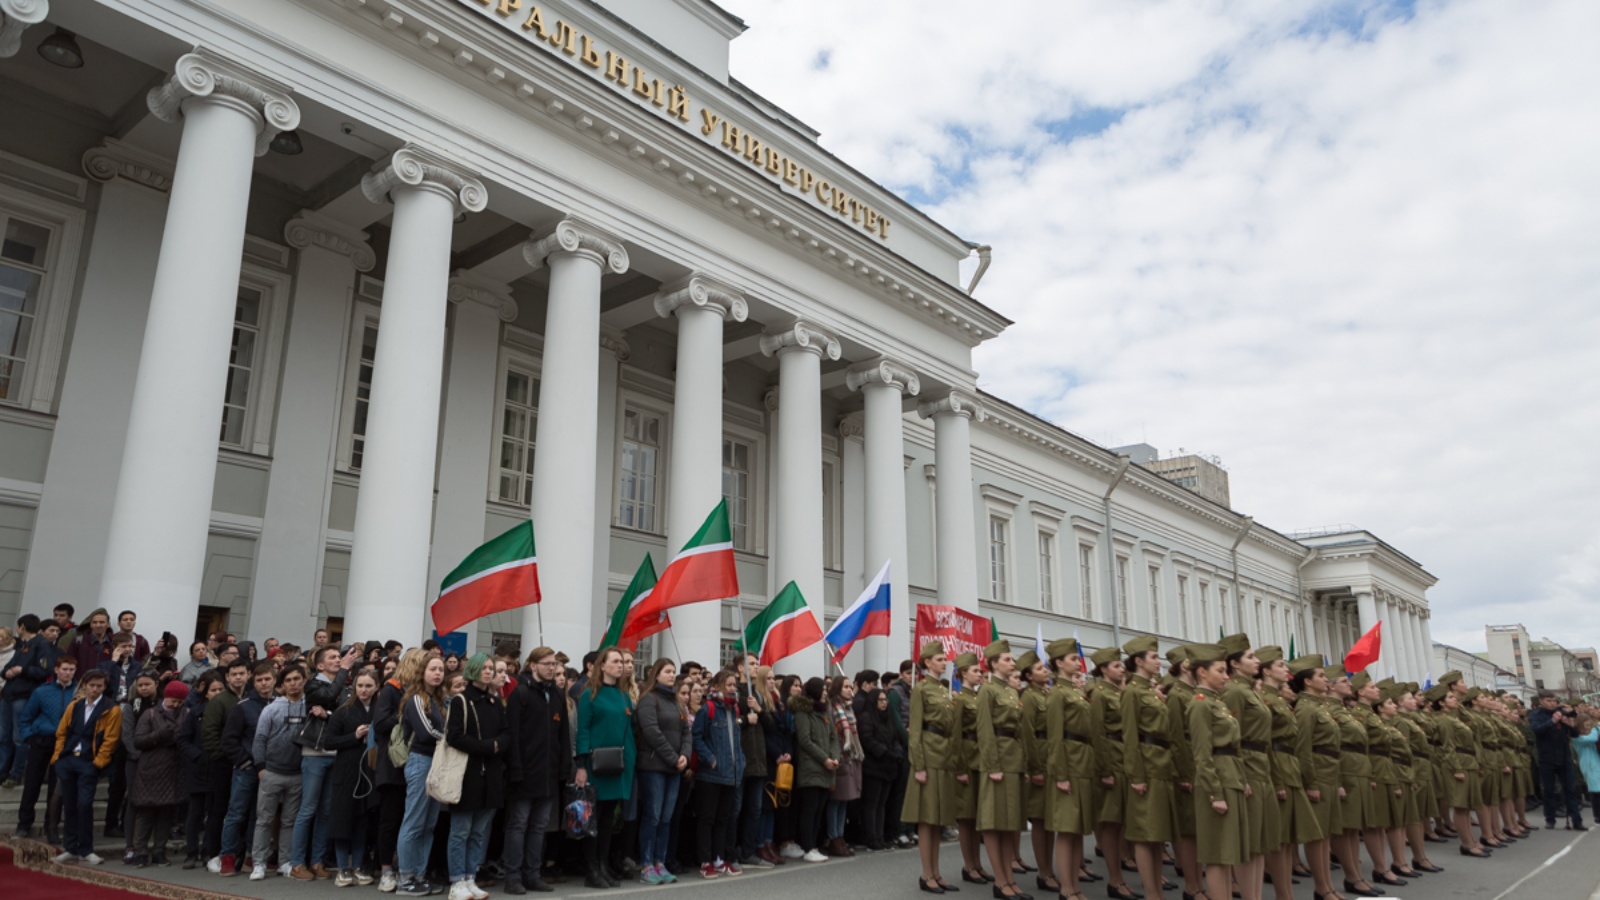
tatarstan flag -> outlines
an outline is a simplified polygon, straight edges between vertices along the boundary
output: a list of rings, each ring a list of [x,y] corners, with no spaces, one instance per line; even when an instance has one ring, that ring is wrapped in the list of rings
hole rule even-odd
[[[647,604],[657,582],[657,577],[651,556],[646,553],[635,575],[625,591],[612,617],[608,630],[601,643],[601,647],[617,646],[625,650],[635,651],[640,640],[670,627],[670,619],[664,610],[648,616],[637,615],[638,611]]]
[[[794,581],[790,581],[764,610],[748,623],[743,636],[742,647],[758,656],[758,665],[769,666],[822,640],[823,635],[816,618]]]
[[[442,580],[439,596],[430,609],[435,628],[440,634],[446,634],[484,616],[540,602],[533,524],[528,519],[476,549]]]
[[[645,607],[641,609],[641,614],[697,602],[723,599],[738,596],[739,590],[726,499],[720,500],[701,527],[672,560],[663,572]]]

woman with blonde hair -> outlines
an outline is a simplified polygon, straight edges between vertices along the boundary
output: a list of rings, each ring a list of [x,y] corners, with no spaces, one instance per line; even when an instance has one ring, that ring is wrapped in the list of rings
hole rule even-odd
[[[409,742],[409,754],[403,770],[405,781],[405,805],[397,848],[399,880],[396,893],[405,896],[425,896],[439,892],[438,887],[427,882],[424,876],[440,806],[426,791],[426,783],[436,747],[445,737],[445,663],[439,656],[429,656],[417,677],[406,683],[401,703],[402,736]]]
[[[382,681],[372,704],[371,731],[375,733],[376,762],[374,782],[379,795],[379,810],[376,860],[380,866],[380,892],[394,892],[398,885],[395,867],[400,829],[405,809],[406,786],[403,768],[391,764],[388,751],[392,734],[401,721],[401,703],[406,685],[418,679],[428,658],[427,653],[419,648],[407,649],[394,665],[393,675]]]

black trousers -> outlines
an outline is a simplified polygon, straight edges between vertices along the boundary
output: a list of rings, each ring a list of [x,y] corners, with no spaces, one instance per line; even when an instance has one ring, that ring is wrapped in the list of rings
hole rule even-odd
[[[56,780],[50,759],[54,751],[54,735],[40,735],[29,738],[28,743],[27,762],[17,819],[18,830],[32,829],[35,817],[35,809],[42,786],[47,792],[47,806],[46,831],[54,833],[59,822],[49,814],[55,805],[56,789]]]
[[[1567,819],[1575,823],[1581,822],[1582,816],[1581,796],[1577,789],[1574,763],[1569,756],[1551,761],[1540,761],[1539,772],[1544,798],[1544,810],[1547,823],[1554,823],[1564,804]]]
[[[114,754],[111,762],[107,769],[109,773],[108,786],[108,800],[105,816],[105,827],[107,831],[124,826],[128,780],[127,774],[128,762],[125,748],[119,745]]]
[[[595,803],[596,836],[583,841],[585,862],[591,871],[597,869],[600,863],[609,859],[612,839],[615,832],[621,825],[622,800],[602,800]]]
[[[194,792],[189,794],[185,828],[186,856],[194,858],[200,858],[203,833],[206,828],[210,796],[210,792]]]
[[[818,787],[796,788],[798,810],[795,819],[795,839],[803,850],[810,851],[817,848],[822,829],[822,819],[830,791],[826,788]]]
[[[701,782],[695,788],[696,794],[699,860],[702,864],[714,862],[719,859],[726,861],[737,861],[730,842],[734,806],[738,788],[733,785],[724,785]]]
[[[394,867],[396,863],[397,846],[400,827],[404,815],[406,786],[404,785],[379,785],[379,807],[376,852],[376,859],[380,867]]]
[[[909,828],[900,820],[907,787],[907,780],[910,776],[910,764],[907,758],[899,758],[896,776],[889,782],[883,820],[882,839],[885,843],[891,843],[898,837],[915,832],[914,825]]]
[[[886,810],[893,780],[864,776],[863,781],[860,807],[863,820],[862,831],[866,836],[870,846],[892,841],[893,837],[885,830]]]
[[[231,795],[234,768],[227,759],[210,759],[207,763],[210,767],[210,786],[206,816],[205,839],[202,846],[202,858],[207,860],[220,854],[223,823],[226,816]],[[250,852],[247,846],[245,852]]]

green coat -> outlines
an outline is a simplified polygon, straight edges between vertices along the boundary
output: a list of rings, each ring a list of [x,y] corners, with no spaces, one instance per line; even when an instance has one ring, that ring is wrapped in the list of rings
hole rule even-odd
[[[803,696],[789,697],[788,705],[794,715],[795,729],[795,788],[823,788],[832,790],[835,785],[835,771],[825,767],[825,760],[839,760],[841,752],[838,736],[825,709],[818,713],[810,699]]]
[[[1026,769],[1025,752],[1022,741],[1023,717],[1021,699],[1017,691],[998,679],[991,679],[979,690],[976,701],[979,784],[976,823],[980,831],[1020,831],[1024,819],[1022,783]],[[988,776],[999,772],[1003,777],[998,783]]]
[[[1177,814],[1176,773],[1168,737],[1170,726],[1167,707],[1145,677],[1134,675],[1129,677],[1121,701],[1123,728],[1122,755],[1127,790],[1123,795],[1125,806],[1123,821],[1126,839],[1137,842],[1166,842],[1176,835]],[[1144,785],[1143,795],[1133,789],[1132,785]]]
[[[948,689],[935,678],[923,678],[910,692],[910,721],[908,751],[911,773],[906,782],[906,793],[901,815],[903,821],[946,826],[955,824],[959,807],[956,774],[964,771],[960,751],[960,712]],[[924,772],[925,782],[918,782],[916,775]]]
[[[590,774],[588,780],[595,788],[597,800],[627,800],[630,795],[635,765],[634,708],[632,699],[615,686],[603,685],[593,693],[586,687],[579,694],[577,705],[576,751],[579,767],[588,768],[588,757],[595,748],[622,746],[624,753],[624,769],[620,774],[601,776]]]
[[[1032,784],[1032,776],[1043,776],[1047,765],[1048,751],[1045,743],[1047,690],[1029,685],[1021,692],[1022,716],[1022,741],[1024,749],[1025,770],[1029,778],[1023,785],[1025,815],[1029,819],[1043,819],[1045,815],[1046,787]]]
[[[1096,766],[1096,779],[1093,786],[1099,822],[1121,824],[1124,818],[1123,792],[1127,789],[1123,776],[1123,755],[1122,748],[1123,726],[1121,708],[1122,689],[1104,680],[1097,680],[1091,683],[1092,725]],[[1114,778],[1114,784],[1108,787],[1099,780],[1108,777]]]
[[[1247,859],[1278,848],[1277,837],[1279,830],[1274,786],[1271,773],[1270,748],[1272,724],[1271,713],[1255,688],[1253,679],[1236,674],[1223,689],[1222,700],[1239,724],[1241,736],[1240,760],[1244,775],[1252,790],[1244,800],[1247,811],[1245,852]]]
[[[1320,699],[1309,693],[1302,693],[1298,699],[1294,711],[1297,726],[1295,744],[1302,786],[1308,791],[1318,791],[1318,799],[1310,803],[1324,837],[1342,833],[1338,793],[1341,771],[1339,729],[1326,699]]]
[[[1249,861],[1245,846],[1246,813],[1243,805],[1245,780],[1238,755],[1240,726],[1225,704],[1209,691],[1198,690],[1189,706],[1189,729],[1195,769],[1194,796],[1197,825],[1196,831],[1198,858],[1203,863],[1234,865]],[[1217,800],[1227,804],[1227,811],[1219,814],[1212,805]],[[1217,750],[1229,751],[1227,755],[1218,755]]]
[[[1091,705],[1080,689],[1069,681],[1060,681],[1048,695],[1046,705],[1046,829],[1052,833],[1091,834],[1096,824],[1097,812],[1093,804],[1094,760],[1090,734],[1092,727]],[[1066,781],[1072,790],[1064,792],[1057,785]]]
[[[1166,704],[1168,711],[1168,738],[1171,743],[1171,757],[1180,787],[1177,796],[1177,825],[1179,837],[1194,837],[1196,822],[1192,788],[1194,777],[1193,755],[1188,729],[1188,709],[1194,698],[1195,686],[1181,680],[1176,680],[1167,692]],[[1191,785],[1188,790],[1182,789],[1181,784]]]

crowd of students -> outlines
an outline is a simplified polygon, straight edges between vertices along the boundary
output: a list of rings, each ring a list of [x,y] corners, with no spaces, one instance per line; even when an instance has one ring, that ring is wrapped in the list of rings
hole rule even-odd
[[[1246,635],[1170,648],[1163,660],[1150,636],[1085,655],[1072,638],[1014,657],[1005,640],[950,660],[937,642],[892,673],[823,678],[777,677],[749,657],[718,671],[657,658],[640,677],[632,654],[613,647],[585,655],[580,672],[556,649],[503,647],[463,659],[431,643],[334,645],[320,629],[306,649],[268,639],[261,651],[222,632],[193,643],[181,665],[170,633],[151,644],[136,633],[136,613],[95,610],[78,626],[64,603],[49,621],[20,616],[15,635],[0,627],[0,772],[6,788],[22,787],[16,836],[32,837],[40,792],[47,794],[45,838],[64,847],[56,861],[95,863],[93,804],[102,775],[110,782],[104,834],[124,838],[125,864],[167,865],[167,844],[182,837],[185,867],[260,880],[271,874],[418,896],[448,892],[451,900],[550,890],[571,871],[591,887],[737,876],[745,870],[918,845],[923,892],[956,892],[939,870],[940,843],[958,838],[963,881],[991,885],[994,897],[1030,900],[1016,876],[1035,871],[1037,888],[1080,900],[1083,881],[1100,879],[1083,855],[1088,834],[1107,861],[1108,896],[1137,898],[1124,873],[1137,871],[1145,897],[1179,888],[1163,877],[1163,861],[1176,863],[1185,897],[1258,899],[1268,880],[1284,895],[1293,876],[1312,878],[1318,899],[1368,895],[1435,871],[1426,844],[1456,839],[1461,856],[1479,857],[1528,835],[1535,730],[1549,779],[1573,781],[1561,764],[1575,748],[1591,788],[1600,780],[1593,709],[1543,699],[1530,728],[1520,703],[1447,674],[1430,689],[1346,671],[1316,655],[1287,660],[1279,647],[1252,648]],[[453,772],[445,806],[429,775]],[[1581,809],[1567,797],[1567,827],[1582,828]],[[1018,850],[1027,829],[1036,866],[1026,866]],[[1342,893],[1331,880],[1335,859],[1344,877]]]

